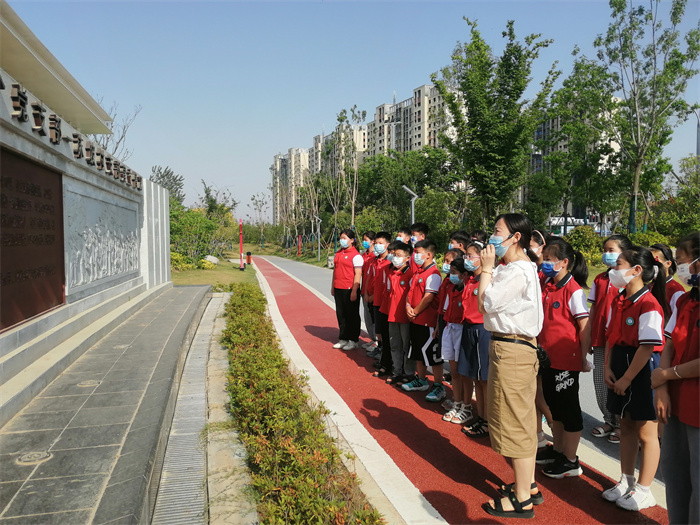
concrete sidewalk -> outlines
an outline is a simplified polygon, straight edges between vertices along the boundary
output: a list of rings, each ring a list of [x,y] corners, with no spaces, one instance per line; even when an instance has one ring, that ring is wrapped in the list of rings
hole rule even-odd
[[[186,355],[209,298],[207,286],[173,288],[163,293],[93,346],[0,430],[0,524],[99,523],[144,523],[150,521],[160,477],[160,467],[175,405],[175,398]]]

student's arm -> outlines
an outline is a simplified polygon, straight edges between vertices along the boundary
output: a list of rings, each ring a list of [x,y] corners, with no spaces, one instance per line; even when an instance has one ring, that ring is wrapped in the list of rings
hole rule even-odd
[[[611,389],[613,388],[616,380],[616,378],[611,370],[610,361],[611,348],[608,342],[606,342],[605,350],[604,365],[604,380],[606,385]]]
[[[411,308],[409,303],[407,303],[407,312],[410,320],[413,320],[428,307],[433,300],[435,296],[435,292],[426,291],[424,295],[419,303],[415,308]]]
[[[587,356],[591,346],[591,328],[590,317],[581,317],[577,321],[579,327],[580,345],[582,364],[582,372],[590,372],[591,370],[590,366],[587,360]]]
[[[352,303],[358,299],[358,291],[360,286],[362,275],[362,268],[354,267],[354,277],[351,294],[350,299]]]
[[[651,387],[655,389],[654,398],[658,422],[665,424],[672,408],[667,382],[664,371],[669,368],[675,354],[675,349],[671,338],[669,336],[666,341],[660,360],[659,367],[651,372]]]
[[[589,322],[591,332],[592,330],[592,319],[594,319],[595,313],[595,303],[592,303],[589,310],[589,317],[590,321]],[[592,345],[587,351],[590,355],[594,353]],[[592,333],[591,335],[591,341],[592,339]]]
[[[653,352],[654,346],[645,344],[639,346],[628,368],[621,378],[614,382],[613,389],[616,394],[621,396],[624,395],[632,381],[649,361]]]

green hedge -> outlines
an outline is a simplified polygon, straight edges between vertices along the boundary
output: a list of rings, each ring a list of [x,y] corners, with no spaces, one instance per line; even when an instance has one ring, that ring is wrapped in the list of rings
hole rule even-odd
[[[358,485],[355,475],[347,471],[332,438],[325,433],[323,419],[329,412],[322,406],[310,407],[308,396],[302,391],[306,381],[289,372],[287,361],[283,358],[275,332],[265,310],[266,301],[258,286],[245,283],[234,283],[232,287],[233,297],[226,307],[227,325],[223,333],[223,343],[229,350],[230,365],[228,382],[231,399],[230,410],[248,454],[253,486],[258,498],[258,512],[263,523],[334,524],[365,523],[376,524],[383,523],[381,515],[368,504]]]

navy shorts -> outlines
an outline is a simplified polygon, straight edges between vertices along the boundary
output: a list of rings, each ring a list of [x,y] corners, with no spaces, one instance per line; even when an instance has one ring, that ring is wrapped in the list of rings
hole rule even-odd
[[[462,341],[458,363],[457,372],[461,375],[477,380],[485,381],[488,379],[489,359],[489,348],[491,333],[484,328],[483,324],[472,324],[465,322],[463,324]]]
[[[409,359],[423,362],[426,366],[430,366],[443,363],[440,348],[438,344],[440,337],[434,337],[436,328],[410,323],[409,335],[411,346],[408,357]]]
[[[650,359],[634,378],[624,395],[617,395],[612,389],[608,389],[607,408],[612,413],[622,417],[629,415],[633,421],[651,421],[656,420],[656,412],[654,402],[653,391],[651,387],[651,361]],[[622,377],[627,370],[637,350],[637,346],[615,346],[610,350],[610,367],[616,379]]]

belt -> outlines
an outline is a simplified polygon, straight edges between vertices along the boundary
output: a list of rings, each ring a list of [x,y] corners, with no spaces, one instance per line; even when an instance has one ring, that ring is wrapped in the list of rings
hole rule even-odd
[[[524,340],[518,339],[501,337],[501,336],[492,335],[491,340],[499,341],[503,342],[512,343],[529,346],[530,347],[537,350],[537,346],[536,346],[529,342]]]

